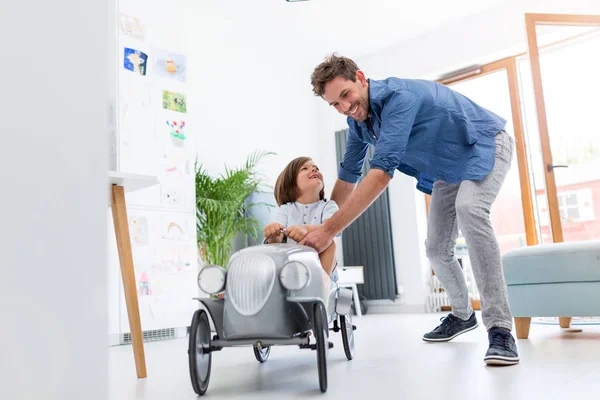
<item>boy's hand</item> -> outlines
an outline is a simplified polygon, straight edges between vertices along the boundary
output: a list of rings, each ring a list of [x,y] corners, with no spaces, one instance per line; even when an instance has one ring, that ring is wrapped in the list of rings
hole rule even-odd
[[[277,237],[281,234],[281,230],[286,229],[281,224],[277,223],[272,223],[267,225],[264,229],[264,237],[268,239]]]
[[[286,230],[286,235],[290,238],[297,242],[299,242],[305,238],[307,236],[308,232],[307,228],[301,225],[297,225],[289,227]]]

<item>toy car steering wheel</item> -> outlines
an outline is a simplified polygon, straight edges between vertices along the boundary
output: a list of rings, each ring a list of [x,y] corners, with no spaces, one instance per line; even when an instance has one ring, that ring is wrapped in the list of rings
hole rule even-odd
[[[285,232],[285,229],[283,229],[280,231],[283,236],[281,243],[287,243],[287,238],[288,238]],[[263,244],[269,244],[267,238],[265,238],[263,242]]]

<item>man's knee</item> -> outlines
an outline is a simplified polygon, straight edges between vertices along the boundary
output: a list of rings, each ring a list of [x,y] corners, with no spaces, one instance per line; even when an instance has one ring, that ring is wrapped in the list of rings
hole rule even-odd
[[[473,197],[469,198],[465,197],[458,197],[455,204],[457,217],[460,226],[462,230],[471,225],[471,223],[479,223],[483,220],[489,219],[489,209],[483,204]]]
[[[431,262],[435,264],[446,262],[454,257],[454,247],[453,243],[445,243],[439,238],[434,237],[430,238],[428,237],[425,242],[426,255]]]

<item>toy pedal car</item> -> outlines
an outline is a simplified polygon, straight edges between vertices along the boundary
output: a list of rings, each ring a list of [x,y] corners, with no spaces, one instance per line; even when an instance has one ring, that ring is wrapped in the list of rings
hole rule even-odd
[[[199,395],[203,395],[208,387],[211,370],[212,353],[233,346],[252,346],[257,360],[262,363],[268,359],[272,346],[285,345],[297,345],[301,349],[316,350],[320,391],[327,391],[327,353],[334,345],[328,341],[329,323],[333,323],[332,331],[341,332],[345,355],[349,361],[354,357],[354,340],[351,314],[352,290],[338,287],[322,269],[317,252],[310,247],[293,244],[263,244],[238,251],[232,256],[227,269],[212,265],[204,267],[198,275],[198,284],[203,291],[212,295],[226,292],[224,298],[198,299],[206,309],[199,309],[194,313],[189,334],[189,367],[193,389]],[[209,318],[213,321],[216,335],[211,338],[211,330]],[[311,330],[315,343],[310,343]]]

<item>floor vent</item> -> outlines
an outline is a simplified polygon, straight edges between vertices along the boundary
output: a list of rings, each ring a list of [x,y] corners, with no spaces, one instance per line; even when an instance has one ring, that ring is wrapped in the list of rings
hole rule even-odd
[[[175,328],[165,328],[167,329],[148,330],[142,332],[143,336],[143,342],[148,342],[164,340],[172,339],[176,339]],[[121,344],[131,344],[132,342],[131,333],[124,333],[121,338]]]

